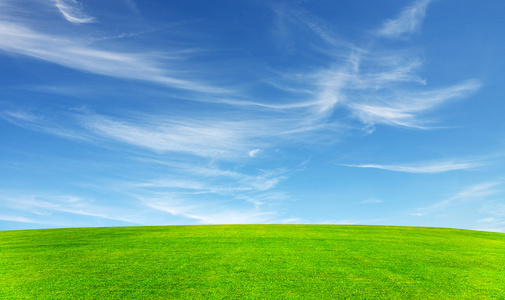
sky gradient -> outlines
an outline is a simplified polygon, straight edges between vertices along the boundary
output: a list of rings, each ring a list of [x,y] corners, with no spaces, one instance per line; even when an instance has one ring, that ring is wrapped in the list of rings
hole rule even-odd
[[[505,232],[505,58],[505,1],[422,0],[418,1],[272,1],[0,0],[0,195],[0,230],[40,228],[145,225],[258,223],[361,224],[451,227]]]

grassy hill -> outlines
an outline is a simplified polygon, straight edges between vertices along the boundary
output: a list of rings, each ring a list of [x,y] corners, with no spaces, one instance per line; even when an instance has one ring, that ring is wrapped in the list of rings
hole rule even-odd
[[[93,228],[11,231],[0,231],[0,299],[505,299],[505,234],[451,229],[403,227],[311,225],[227,225],[223,226],[181,226],[147,227]]]

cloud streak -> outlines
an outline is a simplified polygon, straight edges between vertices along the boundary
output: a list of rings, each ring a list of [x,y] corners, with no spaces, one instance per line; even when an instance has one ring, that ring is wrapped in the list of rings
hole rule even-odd
[[[0,215],[0,221],[16,222],[25,223],[40,223],[40,222],[35,220],[23,217],[6,215]]]
[[[184,163],[166,160],[141,159],[142,163],[169,169],[172,175],[168,176],[120,184],[121,189],[133,190],[135,195],[142,195],[143,200],[161,194],[185,196],[189,195],[194,201],[198,200],[199,195],[205,197],[215,195],[233,199],[243,200],[249,203],[253,203],[257,209],[264,204],[286,199],[286,194],[281,191],[276,191],[277,187],[285,180],[289,177],[290,169],[263,169],[249,172],[233,170],[221,167],[214,162],[207,165],[197,164],[192,161]]]
[[[430,220],[432,226],[437,223],[445,227],[452,223],[449,227],[454,227],[488,231],[505,232],[505,205],[501,202],[503,191],[503,181],[488,181],[480,183],[465,186],[451,196],[442,200],[425,207],[415,209],[410,215],[416,217],[417,221],[425,221]]]
[[[343,165],[348,167],[365,168],[369,168],[385,170],[390,171],[410,173],[430,174],[461,170],[466,170],[482,166],[483,164],[478,162],[460,161],[443,161],[441,162],[434,162],[422,163],[411,165],[387,165],[371,164],[349,165]]]
[[[500,190],[496,188],[503,183],[499,182],[491,181],[493,182],[486,182],[469,186],[465,188],[451,197],[433,204],[432,206],[417,209],[419,215],[424,215],[439,212],[446,209],[459,203],[466,202],[473,202],[478,201],[484,204],[488,197],[495,194]]]
[[[330,124],[322,124],[293,115],[279,114],[260,116],[253,114],[244,114],[239,118],[232,118],[218,113],[214,115],[188,116],[179,115],[175,112],[158,113],[154,114],[137,113],[123,114],[121,118],[114,118],[109,116],[82,112],[65,113],[49,117],[22,110],[0,112],[0,118],[18,126],[42,132],[77,141],[85,141],[99,145],[123,144],[151,151],[158,154],[171,153],[227,161],[234,161],[247,158],[257,158],[269,148],[283,144],[289,144],[294,142],[309,143],[317,143],[318,139],[327,138],[326,131],[338,132],[338,126]],[[312,140],[303,140],[308,133],[312,134]],[[320,132],[321,137],[317,137],[316,132]]]
[[[46,116],[27,111],[0,111],[0,119],[4,119],[4,120],[21,127],[42,132],[63,138],[78,141],[84,141],[88,142],[92,140],[92,136],[88,133],[81,131],[65,122],[61,119],[57,121],[52,120]]]
[[[455,98],[467,96],[477,90],[481,87],[481,83],[475,80],[470,80],[457,85],[441,89],[414,93],[410,92],[397,92],[389,99],[379,99],[383,101],[373,101],[362,103],[351,103],[349,106],[357,117],[365,123],[374,124],[382,124],[403,127],[421,129],[428,129],[427,121],[419,117],[444,103]]]
[[[377,35],[388,38],[398,38],[410,34],[417,32],[420,28],[424,19],[426,12],[427,7],[431,0],[418,0],[408,7],[403,10],[395,19],[391,19],[384,22],[377,32]]]
[[[159,55],[144,53],[135,53],[104,50],[87,45],[85,41],[70,37],[62,37],[38,32],[19,24],[0,21],[0,49],[5,51],[24,55],[53,63],[81,71],[118,78],[141,80],[179,89],[214,94],[228,93],[226,89],[209,85],[188,79],[183,79],[170,72],[178,73],[181,67],[176,65],[177,60],[184,60],[182,56],[171,58],[172,64],[164,65],[156,59]]]
[[[95,18],[89,16],[84,13],[83,8],[81,3],[76,0],[54,0],[55,5],[67,21],[76,24],[91,23],[95,22]]]
[[[32,216],[30,219],[22,217],[11,217],[11,221],[16,219],[21,222],[38,223],[47,223],[47,216],[59,213],[69,214],[95,218],[112,220],[136,224],[144,223],[132,213],[128,213],[127,211],[95,204],[91,201],[78,197],[65,195],[41,196],[25,195],[27,196],[16,196],[15,198],[7,197],[0,198],[0,206],[5,209],[14,210],[24,215],[29,214]]]
[[[166,120],[159,116],[144,116],[135,122],[117,121],[101,116],[82,116],[83,126],[96,135],[160,152],[176,152],[198,156],[224,159],[247,155],[249,148],[253,147],[252,139],[262,132],[260,128],[253,129],[249,121],[231,121],[215,119],[204,120],[186,119],[176,119]]]
[[[223,208],[218,204],[210,202],[204,204],[194,205],[188,204],[189,200],[181,201],[175,201],[172,199],[161,198],[163,199],[149,199],[143,201],[146,205],[156,210],[168,213],[175,216],[180,216],[191,219],[203,224],[255,224],[266,223],[275,217],[275,212],[263,212],[256,209],[235,209]]]

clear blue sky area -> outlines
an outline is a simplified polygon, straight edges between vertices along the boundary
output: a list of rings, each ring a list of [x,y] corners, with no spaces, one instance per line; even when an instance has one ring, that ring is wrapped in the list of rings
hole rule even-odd
[[[0,229],[143,225],[253,223],[365,224],[451,227],[505,232],[505,1],[449,0],[392,1],[360,0],[290,1],[20,0],[0,0]]]

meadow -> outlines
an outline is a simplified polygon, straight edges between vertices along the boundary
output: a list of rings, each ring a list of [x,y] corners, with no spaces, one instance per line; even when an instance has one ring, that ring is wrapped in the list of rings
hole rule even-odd
[[[322,225],[206,225],[202,226],[178,226],[87,228],[0,231],[0,299],[505,299],[505,234],[455,229],[407,227]]]

